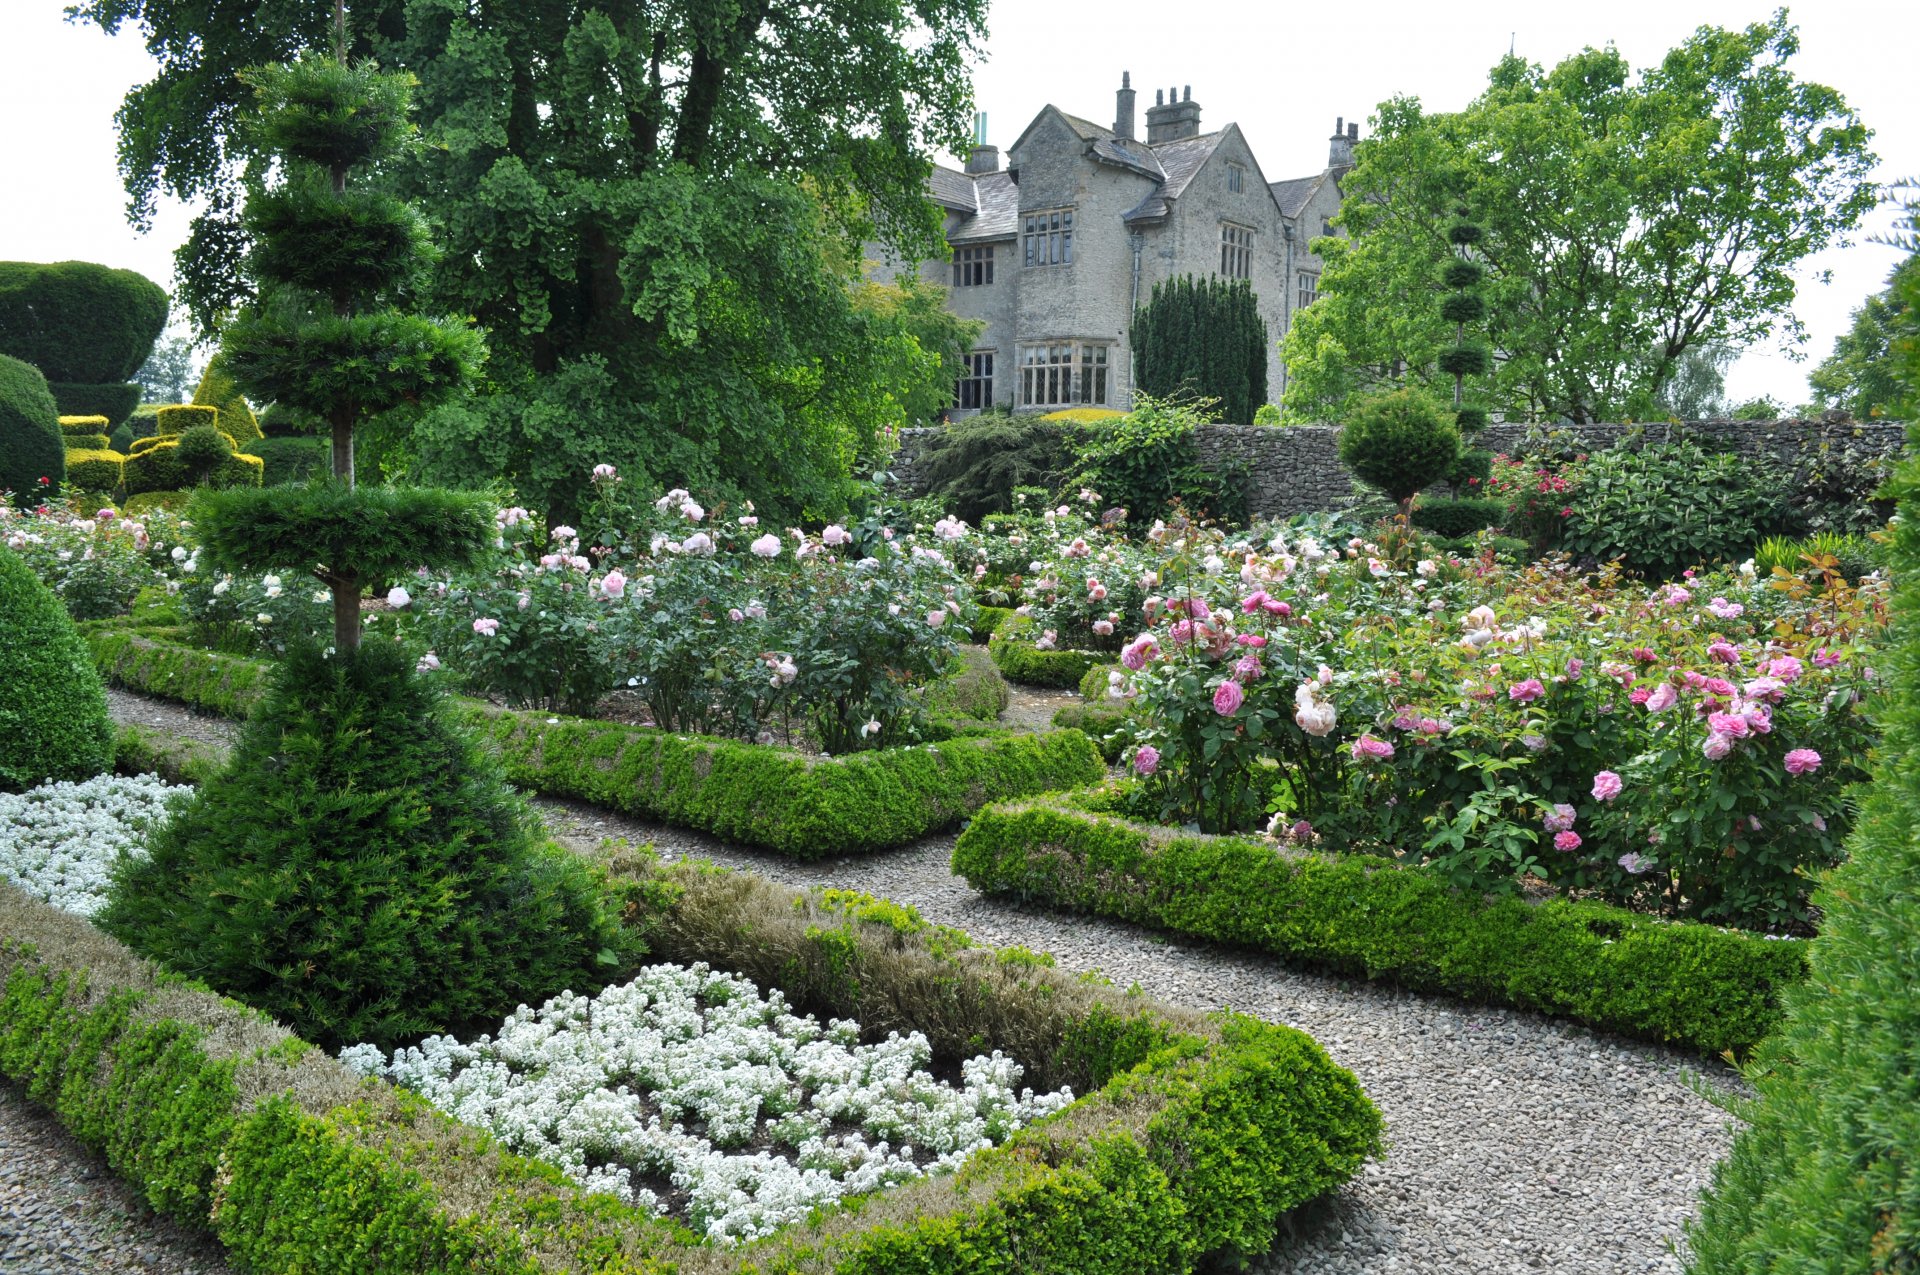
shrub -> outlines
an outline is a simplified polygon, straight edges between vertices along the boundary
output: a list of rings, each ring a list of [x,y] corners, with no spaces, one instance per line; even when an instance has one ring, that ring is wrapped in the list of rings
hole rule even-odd
[[[1588,457],[1578,468],[1567,504],[1569,511],[1562,543],[1569,552],[1606,562],[1618,558],[1630,571],[1652,579],[1675,579],[1688,567],[1742,559],[1759,539],[1779,525],[1782,515],[1776,484],[1764,470],[1734,454],[1709,452],[1693,441],[1623,445]]]
[[[989,637],[989,651],[996,665],[1009,680],[1023,684],[1064,688],[1074,688],[1090,668],[1105,663],[1109,657],[1096,652],[1079,650],[1047,650],[1036,647],[1034,639],[1039,633],[1029,616],[1011,614]]]
[[[0,354],[0,491],[12,491],[14,502],[23,508],[59,494],[65,471],[65,449],[58,423],[58,412],[44,377],[34,368],[21,361]]]
[[[94,415],[81,416],[75,415],[62,415],[57,419],[63,437],[70,439],[90,439],[107,433],[110,428],[107,417]]]
[[[177,490],[158,490],[128,496],[123,507],[129,517],[140,518],[156,511],[183,512],[191,499],[191,493]]]
[[[1263,403],[1255,411],[1252,423],[1261,426],[1277,426],[1282,424],[1283,416],[1281,408],[1271,403]]]
[[[1863,536],[1823,532],[1800,539],[1772,536],[1762,541],[1754,550],[1755,569],[1762,575],[1774,575],[1778,570],[1793,576],[1806,575],[1830,568],[1845,578],[1857,581],[1880,567],[1882,555],[1877,544]]]
[[[976,651],[962,648],[954,652],[953,663],[944,675],[924,688],[920,697],[924,713],[934,718],[966,718],[988,722],[996,721],[1010,701],[1010,688],[991,659]]]
[[[1807,946],[1698,924],[1662,921],[1604,905],[1556,900],[1540,903],[1458,894],[1429,875],[1362,856],[1299,855],[1269,841],[1175,833],[1043,800],[989,808],[976,815],[955,845],[953,869],[976,889],[1147,925],[1193,938],[1248,945],[1315,968],[1553,1014],[1607,1030],[1679,1044],[1708,1053],[1750,1048],[1775,1028],[1780,994],[1805,976]]]
[[[202,787],[153,840],[149,859],[122,864],[99,923],[138,951],[262,1009],[329,1048],[362,1040],[385,1045],[430,1032],[475,1030],[527,1000],[595,987],[636,953],[583,864],[539,838],[533,818],[394,647],[377,644],[327,658],[311,648],[289,654],[222,774]]]
[[[1176,500],[1194,515],[1232,523],[1244,522],[1247,515],[1247,484],[1243,467],[1212,472],[1200,464],[1196,428],[1210,419],[1200,405],[1175,403],[1136,393],[1136,408],[1127,415],[1080,428],[1071,438],[1074,469],[1063,486],[1064,491],[1091,490],[1103,505],[1125,508],[1135,524],[1148,523]]]
[[[60,601],[12,551],[0,547],[0,677],[0,790],[19,791],[49,780],[84,780],[111,768],[113,736],[99,675],[95,672],[86,647]]]
[[[258,420],[226,369],[221,355],[216,354],[207,364],[192,401],[193,405],[213,407],[217,413],[217,424],[240,445],[252,443],[264,437]]]
[[[1502,502],[1490,499],[1443,499],[1422,501],[1414,508],[1411,518],[1413,525],[1441,537],[1452,538],[1470,537],[1487,528],[1499,525],[1505,512]]]
[[[1237,424],[1251,421],[1256,407],[1267,400],[1268,332],[1249,281],[1187,275],[1157,283],[1146,302],[1133,314],[1130,331],[1136,391],[1159,400],[1199,398],[1216,403],[1224,420]]]
[[[136,383],[115,383],[97,384],[49,381],[49,386],[61,413],[73,415],[96,415],[106,419],[113,429],[128,420],[137,406],[143,389]]]
[[[231,437],[219,429],[209,425],[196,425],[183,431],[175,444],[174,458],[179,463],[192,485],[197,485],[221,463],[234,454],[235,442]]]
[[[251,453],[259,456],[263,463],[263,485],[268,487],[302,482],[312,477],[327,474],[329,466],[329,446],[326,440],[307,437],[276,437],[268,436],[248,444]]]
[[[175,437],[196,426],[219,426],[221,422],[218,408],[210,405],[190,404],[172,404],[160,406],[154,413],[155,425],[154,437]]]
[[[1408,389],[1361,398],[1340,433],[1339,450],[1342,461],[1358,478],[1376,487],[1405,507],[1417,492],[1446,478],[1458,459],[1461,446],[1458,427],[1435,401],[1420,391]]]
[[[198,476],[178,456],[179,439],[174,436],[158,436],[152,439],[137,440],[124,468],[124,484],[129,497],[151,492],[177,491],[196,484],[213,488],[258,487],[262,481],[263,463],[260,457],[233,451]],[[214,436],[225,438],[216,430]]]
[[[991,514],[1012,510],[1013,489],[1024,486],[1052,487],[1069,461],[1068,425],[1043,418],[992,411],[948,422],[921,436],[915,469],[929,494],[954,510],[962,518],[975,523]]]
[[[126,457],[117,452],[101,448],[76,449],[68,451],[66,456],[67,476],[70,489],[75,492],[110,493],[121,486]]]
[[[69,453],[86,450],[109,450],[111,441],[108,435],[102,434],[83,434],[63,433],[63,442]]]
[[[163,288],[135,272],[84,262],[47,263],[0,262],[0,352],[35,365],[49,381],[88,383],[127,382],[145,362],[166,323],[170,302]],[[117,419],[122,419],[138,400],[137,395]]]

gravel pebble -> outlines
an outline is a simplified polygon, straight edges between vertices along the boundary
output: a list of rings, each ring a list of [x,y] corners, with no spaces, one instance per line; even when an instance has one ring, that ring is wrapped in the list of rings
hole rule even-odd
[[[1343,1189],[1292,1216],[1276,1248],[1252,1267],[1263,1275],[1412,1275],[1429,1272],[1567,1272],[1576,1275],[1681,1271],[1675,1247],[1717,1160],[1731,1141],[1731,1119],[1701,1091],[1739,1092],[1736,1073],[1714,1060],[1604,1035],[1534,1015],[1293,970],[1258,954],[1174,939],[1122,923],[1028,908],[976,894],[949,870],[953,836],[931,837],[894,852],[802,863],[576,803],[541,800],[537,802],[555,836],[588,847],[609,836],[654,844],[664,857],[698,856],[794,885],[854,888],[915,906],[931,921],[962,927],[982,942],[1048,951],[1067,969],[1095,970],[1164,999],[1206,1009],[1227,1007],[1306,1030],[1356,1075],[1386,1116],[1388,1153]],[[164,702],[111,690],[115,716],[216,741],[232,727]]]

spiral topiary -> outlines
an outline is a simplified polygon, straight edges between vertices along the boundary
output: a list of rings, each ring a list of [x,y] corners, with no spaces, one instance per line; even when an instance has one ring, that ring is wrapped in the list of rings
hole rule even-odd
[[[112,768],[114,735],[100,679],[87,650],[61,600],[10,550],[0,546],[0,656],[0,791],[20,791],[50,780],[84,780]]]

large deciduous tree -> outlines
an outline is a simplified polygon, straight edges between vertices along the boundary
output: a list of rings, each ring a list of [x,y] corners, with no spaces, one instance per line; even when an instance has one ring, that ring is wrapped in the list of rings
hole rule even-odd
[[[1315,241],[1325,261],[1317,304],[1299,314],[1286,341],[1289,409],[1297,416],[1336,418],[1354,396],[1403,377],[1420,384],[1451,383],[1438,364],[1455,333],[1429,301],[1449,251],[1447,232],[1459,207],[1487,233],[1474,250],[1486,273],[1487,330],[1495,356],[1487,405],[1510,419],[1586,421],[1653,414],[1679,359],[1702,344],[1739,348],[1770,336],[1804,339],[1791,310],[1796,265],[1852,230],[1874,201],[1868,131],[1836,91],[1797,79],[1788,65],[1799,39],[1783,12],[1739,31],[1704,27],[1637,77],[1617,50],[1585,50],[1548,71],[1509,55],[1494,68],[1486,91],[1457,113],[1428,113],[1414,97],[1387,100],[1343,185],[1346,238]]]
[[[1920,253],[1907,258],[1893,272],[1888,287],[1853,312],[1851,328],[1836,339],[1832,353],[1808,375],[1816,404],[1825,409],[1843,409],[1862,420],[1894,413],[1907,398],[1899,379],[1898,341],[1920,338],[1920,314],[1901,298],[1915,294],[1914,281],[1920,281]]]
[[[382,167],[380,181],[424,210],[442,257],[421,286],[429,308],[474,316],[489,333],[488,392],[427,418],[418,437],[421,473],[451,477],[504,472],[527,498],[567,512],[595,459],[619,463],[630,475],[731,487],[781,514],[833,502],[852,459],[875,444],[865,424],[889,415],[899,387],[861,378],[873,329],[847,287],[851,244],[877,237],[908,257],[942,252],[937,215],[923,196],[931,153],[960,145],[971,103],[967,63],[984,26],[985,0],[667,0],[653,5],[586,0],[358,0],[348,18],[349,53],[413,75],[422,146]],[[185,299],[204,331],[245,298],[234,287],[249,236],[236,211],[267,165],[234,127],[241,69],[278,60],[329,35],[330,0],[82,0],[76,13],[107,28],[139,22],[161,71],[123,104],[121,163],[139,220],[162,191],[209,204],[179,262]]]

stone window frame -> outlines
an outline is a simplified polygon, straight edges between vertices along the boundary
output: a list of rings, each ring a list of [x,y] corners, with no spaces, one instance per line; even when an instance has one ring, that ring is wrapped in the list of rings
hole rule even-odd
[[[1219,273],[1229,278],[1250,279],[1253,256],[1254,228],[1239,223],[1221,221],[1221,257]]]
[[[1243,165],[1229,161],[1226,165],[1227,181],[1227,188],[1230,193],[1243,193],[1244,187],[1245,169]]]
[[[1112,389],[1113,342],[1104,340],[1063,338],[1023,343],[1018,345],[1019,406],[1054,409],[1081,406],[1107,406]]]
[[[955,249],[952,265],[952,287],[989,286],[994,282],[994,245],[989,244],[965,246]]]
[[[1023,264],[1027,268],[1072,264],[1074,207],[1065,207],[1033,210],[1021,212]]]
[[[967,371],[956,381],[955,394],[956,407],[962,410],[990,410],[994,405],[994,377],[996,349],[971,349],[961,359]]]
[[[1297,275],[1296,311],[1306,309],[1319,299],[1317,286],[1319,275],[1316,271],[1300,270]]]

